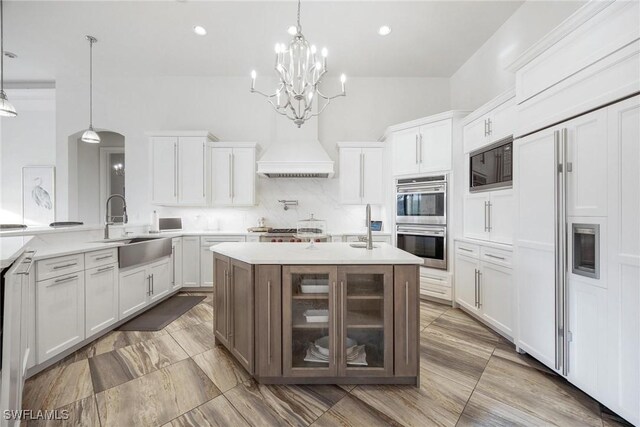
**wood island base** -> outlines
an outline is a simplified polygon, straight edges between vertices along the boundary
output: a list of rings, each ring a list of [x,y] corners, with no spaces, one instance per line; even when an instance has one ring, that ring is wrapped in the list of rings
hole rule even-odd
[[[216,344],[225,346],[242,366],[261,384],[419,384],[419,266],[411,264],[389,265],[320,265],[250,264],[214,251],[215,297],[214,330]]]

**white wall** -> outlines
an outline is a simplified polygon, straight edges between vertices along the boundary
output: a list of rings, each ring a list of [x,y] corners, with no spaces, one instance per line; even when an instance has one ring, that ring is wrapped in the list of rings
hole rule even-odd
[[[524,3],[452,76],[450,80],[451,92],[451,105],[453,109],[475,109],[515,85],[515,75],[504,68],[586,2],[582,1],[545,1],[529,0]]]
[[[449,109],[449,94],[448,79],[350,79],[347,86],[348,96],[334,101],[315,123],[307,123],[299,130],[291,123],[276,114],[262,97],[249,93],[250,78],[159,77],[118,79],[103,75],[94,81],[94,124],[97,129],[107,129],[125,135],[125,145],[127,199],[131,222],[145,222],[154,208],[162,215],[177,214],[195,226],[210,223],[203,218],[216,218],[220,229],[242,229],[254,225],[258,217],[265,216],[271,225],[284,226],[295,225],[295,220],[306,217],[312,212],[319,218],[326,219],[332,229],[363,227],[364,208],[358,207],[336,207],[338,196],[338,179],[326,180],[274,180],[262,179],[258,181],[259,206],[247,209],[171,209],[154,207],[150,203],[149,187],[148,142],[145,132],[159,130],[209,130],[221,139],[232,141],[257,141],[261,148],[258,159],[273,141],[296,138],[303,140],[319,139],[332,157],[337,160],[335,143],[342,140],[376,140],[388,125]],[[57,80],[57,106],[58,114],[57,145],[59,200],[68,202],[59,204],[59,217],[79,218],[78,194],[74,192],[83,176],[68,175],[68,162],[74,158],[68,146],[68,137],[86,127],[87,106],[76,101],[86,98],[86,84],[71,76]],[[283,197],[300,200],[300,208],[285,213],[276,201]],[[264,80],[258,83],[266,91],[274,84]]]
[[[0,177],[1,181],[0,190],[0,223],[22,223],[22,167],[29,165],[55,165],[56,139],[55,89],[6,89],[7,96],[18,111],[18,116],[13,118],[2,118],[0,126]]]

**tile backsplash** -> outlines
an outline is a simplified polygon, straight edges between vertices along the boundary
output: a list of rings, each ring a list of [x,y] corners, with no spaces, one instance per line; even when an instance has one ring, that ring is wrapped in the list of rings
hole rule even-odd
[[[266,225],[272,227],[295,227],[298,220],[307,218],[313,213],[315,218],[327,221],[328,230],[332,232],[360,232],[365,230],[365,206],[355,205],[341,205],[339,201],[339,179],[307,179],[265,178],[259,177],[257,181],[256,190],[258,197],[257,206],[247,207],[195,208],[158,206],[156,209],[161,217],[178,216],[183,218],[184,229],[244,231],[249,227],[257,226],[259,217],[264,217]],[[372,219],[384,221],[383,231],[388,231],[388,223],[383,206],[372,206]],[[298,200],[298,206],[292,207],[285,211],[282,204],[277,201],[282,199]]]

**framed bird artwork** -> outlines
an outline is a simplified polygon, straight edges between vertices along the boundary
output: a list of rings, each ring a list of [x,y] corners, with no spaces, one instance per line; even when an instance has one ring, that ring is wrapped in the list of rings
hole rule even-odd
[[[55,221],[55,166],[24,166],[22,169],[22,191],[23,213],[23,223],[30,226],[45,226]]]

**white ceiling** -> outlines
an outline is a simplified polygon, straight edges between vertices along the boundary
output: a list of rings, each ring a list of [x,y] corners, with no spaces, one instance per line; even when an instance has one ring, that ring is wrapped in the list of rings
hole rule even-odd
[[[247,76],[254,67],[262,75],[270,73],[274,58],[273,47],[276,42],[288,42],[287,27],[295,23],[296,3],[291,1],[225,2],[201,1],[5,1],[5,49],[17,54],[19,58],[5,61],[5,78],[9,81],[51,81],[62,75],[85,75],[88,65],[88,44],[83,35],[92,34],[100,40],[94,47],[95,74],[108,73],[125,76],[132,74],[215,76]],[[344,71],[348,76],[405,77],[449,77],[481,46],[523,2],[517,1],[302,1],[302,20],[304,34],[310,42],[329,49],[328,68],[333,75]],[[378,27],[384,24],[391,25],[392,34],[383,38],[377,34]],[[209,32],[203,38],[191,32],[195,24],[204,26]]]

